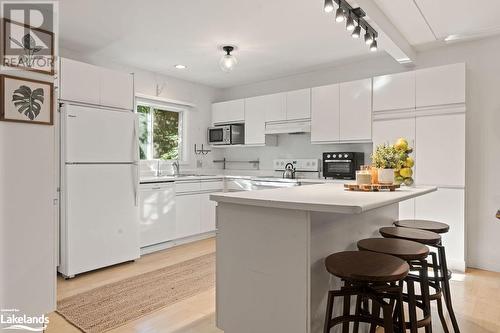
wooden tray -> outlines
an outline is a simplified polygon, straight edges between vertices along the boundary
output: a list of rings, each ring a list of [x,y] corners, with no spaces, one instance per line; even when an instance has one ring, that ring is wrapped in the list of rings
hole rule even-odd
[[[400,185],[393,184],[393,185],[374,184],[366,185],[348,184],[344,184],[344,188],[349,191],[361,191],[368,192],[389,191],[394,191],[398,188],[400,188]]]

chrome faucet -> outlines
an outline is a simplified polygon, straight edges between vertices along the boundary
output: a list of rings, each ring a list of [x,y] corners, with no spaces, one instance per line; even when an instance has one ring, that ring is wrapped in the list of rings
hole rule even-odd
[[[161,167],[161,161],[159,158],[157,161],[156,173],[156,177],[158,177],[162,176]]]
[[[174,169],[174,174],[175,176],[179,176],[180,172],[180,168],[179,161],[177,160],[173,162],[172,165]]]

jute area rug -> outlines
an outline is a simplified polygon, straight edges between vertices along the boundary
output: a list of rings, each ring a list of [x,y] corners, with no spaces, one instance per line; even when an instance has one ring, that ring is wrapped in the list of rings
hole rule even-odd
[[[84,332],[93,333],[100,333],[123,325],[138,318],[187,298],[194,296],[215,286],[215,252],[186,261],[96,288],[58,301],[57,312]]]

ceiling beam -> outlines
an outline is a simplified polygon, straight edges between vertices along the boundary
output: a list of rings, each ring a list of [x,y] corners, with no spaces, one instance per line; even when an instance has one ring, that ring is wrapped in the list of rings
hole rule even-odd
[[[384,44],[383,49],[398,61],[404,63],[414,62],[416,59],[416,52],[415,50],[401,33],[387,17],[374,0],[356,0],[356,3],[364,10],[371,21],[379,27],[382,37],[378,39]]]

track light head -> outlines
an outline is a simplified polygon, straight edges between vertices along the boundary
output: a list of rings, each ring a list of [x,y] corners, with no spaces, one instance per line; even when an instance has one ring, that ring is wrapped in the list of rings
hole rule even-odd
[[[377,45],[377,41],[374,39],[370,46],[370,51],[374,52],[377,51],[378,47]]]
[[[327,13],[329,13],[333,12],[334,9],[333,0],[325,0],[324,5],[324,11]]]
[[[345,19],[345,13],[343,8],[339,7],[336,12],[335,18],[336,22],[340,23],[344,21]]]
[[[346,29],[349,31],[353,31],[355,29],[355,25],[354,20],[351,15],[348,15],[348,16],[346,24]]]
[[[371,34],[367,31],[364,36],[365,43],[368,45],[371,45],[372,41],[373,43],[373,38]]]
[[[359,25],[355,27],[351,35],[352,37],[358,39],[356,38],[360,38],[361,32],[361,28]]]

